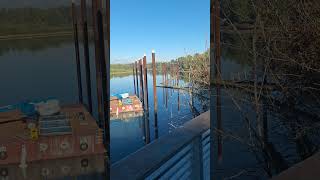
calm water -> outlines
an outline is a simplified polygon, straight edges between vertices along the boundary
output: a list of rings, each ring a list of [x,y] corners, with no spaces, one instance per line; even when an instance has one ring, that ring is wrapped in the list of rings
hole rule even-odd
[[[137,150],[148,142],[148,131],[150,131],[150,142],[156,138],[156,134],[154,126],[154,111],[153,106],[154,102],[153,97],[152,76],[150,74],[148,77],[149,102],[150,106],[149,111],[149,127],[144,122],[144,118],[133,118],[125,120],[112,120],[110,125],[111,135],[111,145],[112,163]],[[169,90],[165,90],[162,88],[157,88],[158,106],[158,137],[168,133],[181,126],[193,117],[192,110],[190,109],[189,102],[193,101],[193,106],[200,112],[206,111],[204,110],[202,105],[205,101],[201,102],[199,98],[190,96],[188,92],[180,92]],[[134,93],[133,82],[133,76],[126,76],[128,77],[116,78],[111,79],[111,94],[116,93],[127,92]],[[157,76],[157,85],[162,81],[162,76]],[[180,103],[178,103],[178,95],[179,97]],[[167,97],[167,103],[165,102]]]
[[[222,128],[227,134],[222,140],[222,153],[216,152],[214,157],[217,161],[217,173],[219,177],[229,177],[238,173],[244,173],[239,179],[266,179],[267,175],[265,169],[270,169],[271,173],[277,173],[294,163],[300,160],[301,149],[297,148],[297,143],[305,142],[288,141],[288,136],[293,135],[285,127],[277,113],[264,108],[265,114],[263,123],[254,121],[256,115],[253,111],[251,96],[235,90],[223,90],[221,98],[222,102]],[[57,97],[62,104],[72,104],[77,103],[77,85],[74,52],[72,41],[63,39],[53,41],[49,40],[17,41],[8,43],[0,42],[0,106],[17,103],[23,101],[51,97]],[[111,158],[112,164],[147,144],[150,138],[150,143],[156,139],[156,135],[154,126],[152,76],[148,75],[150,114],[148,128],[142,118],[136,118],[124,120],[112,120],[110,125],[111,137]],[[191,100],[195,109],[200,112],[206,111],[209,103],[206,99],[201,99],[195,95],[191,96],[188,92],[168,90],[168,94],[163,88],[157,88],[159,110],[158,115],[159,137],[171,132],[194,117],[189,104]],[[250,66],[244,61],[245,56],[238,55],[241,53],[224,50],[222,65],[223,78],[227,79],[236,73],[250,70]],[[133,93],[133,76],[115,77],[111,79],[111,94],[127,92]],[[93,99],[96,99],[94,71],[91,71]],[[261,147],[260,138],[264,132],[265,138]],[[161,84],[162,78],[159,74],[157,78],[157,84]],[[94,67],[94,62],[92,58],[90,67]],[[91,57],[93,57],[93,50],[91,45]],[[178,93],[180,100],[180,105],[178,105]],[[264,126],[260,132],[256,130]],[[83,85],[84,95],[86,89]],[[166,106],[166,97],[168,101]]]

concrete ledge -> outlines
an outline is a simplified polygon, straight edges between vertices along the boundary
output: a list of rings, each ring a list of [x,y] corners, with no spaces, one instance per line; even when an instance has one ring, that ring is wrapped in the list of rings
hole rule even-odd
[[[203,133],[210,128],[210,111],[204,113],[190,121],[184,124],[184,126],[175,130],[175,131],[162,137],[146,146],[134,153],[116,163],[111,166],[111,179],[117,180],[138,179],[143,179],[145,176],[150,174],[158,168],[165,162],[173,156],[182,148],[189,143],[195,138]]]
[[[281,173],[277,176],[274,177],[270,180],[319,180],[320,178],[320,152],[319,152],[314,155],[299,163]]]

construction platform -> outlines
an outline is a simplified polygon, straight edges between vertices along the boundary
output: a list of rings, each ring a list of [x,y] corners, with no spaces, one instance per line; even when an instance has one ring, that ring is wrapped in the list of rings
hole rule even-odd
[[[62,106],[60,111],[57,115],[41,117],[31,120],[18,110],[0,113],[0,166],[7,165],[19,164],[20,167],[24,167],[33,162],[48,160],[55,160],[63,158],[79,157],[87,155],[102,155],[106,153],[103,143],[103,139],[102,130],[98,127],[96,122],[83,105],[71,105],[69,106]],[[36,127],[29,129],[30,122],[35,121]]]
[[[139,98],[135,95],[131,95],[131,96],[126,97],[128,98],[120,99],[119,97],[111,96],[110,99],[110,120],[117,120],[115,119],[125,120],[130,118],[139,117],[143,115],[143,107],[141,102]]]
[[[0,165],[0,179],[13,180],[32,180],[55,179],[75,179],[79,178],[80,180],[84,176],[93,175],[93,178],[97,178],[96,174],[103,174],[105,171],[105,160],[104,155],[100,154],[95,155],[88,155],[76,157],[68,158],[34,161],[29,163],[24,167],[19,164]]]

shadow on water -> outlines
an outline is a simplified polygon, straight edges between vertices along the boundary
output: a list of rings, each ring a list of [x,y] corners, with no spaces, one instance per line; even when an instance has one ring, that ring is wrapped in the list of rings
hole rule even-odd
[[[214,95],[214,109],[217,114],[214,116],[214,120],[216,129],[214,140],[214,154],[213,158],[215,166],[213,168],[216,179],[267,179],[285,170],[295,164],[309,157],[319,150],[319,128],[311,128],[317,125],[319,118],[316,114],[312,114],[313,109],[306,109],[302,110],[297,106],[290,105],[290,99],[280,98],[274,90],[272,93],[265,91],[261,91],[261,96],[258,103],[255,103],[254,94],[246,92],[241,89],[223,88],[222,86],[220,95],[217,91]],[[223,60],[230,59],[234,56],[238,64],[243,64],[245,68],[239,72],[245,71],[252,72],[250,57],[238,50],[233,48],[228,47],[223,49]],[[315,104],[312,100],[308,99],[308,104]],[[229,71],[224,69],[222,60],[222,71]],[[302,97],[306,102],[307,97]],[[224,76],[225,80],[229,76]],[[300,129],[303,127],[307,129]],[[231,38],[230,42],[233,42]]]

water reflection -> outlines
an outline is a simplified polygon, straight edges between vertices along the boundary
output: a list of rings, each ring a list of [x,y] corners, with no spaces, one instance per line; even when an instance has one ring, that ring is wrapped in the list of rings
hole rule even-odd
[[[143,117],[128,118],[125,120],[111,120],[111,161],[115,162],[134,152],[148,143],[153,141],[158,138],[173,131],[177,128],[183,126],[184,123],[192,119],[196,115],[190,110],[193,109],[198,109],[199,112],[203,112],[203,105],[196,95],[190,97],[188,91],[173,91],[171,96],[170,93],[171,89],[157,87],[158,106],[157,119],[155,119],[154,110],[154,106],[150,106],[148,114],[149,116],[145,112]],[[133,84],[133,77],[131,76],[121,78],[115,78],[111,80],[111,94],[115,94],[121,92],[128,92],[132,94],[134,93]],[[152,75],[149,74],[148,78],[149,98],[149,104],[151,105],[154,103],[153,94],[153,84],[151,83],[153,79]],[[156,76],[158,85],[162,82],[163,76],[161,75]],[[189,101],[192,101],[192,108],[190,109]],[[180,84],[185,83],[181,79]]]

